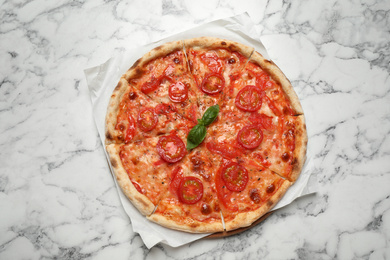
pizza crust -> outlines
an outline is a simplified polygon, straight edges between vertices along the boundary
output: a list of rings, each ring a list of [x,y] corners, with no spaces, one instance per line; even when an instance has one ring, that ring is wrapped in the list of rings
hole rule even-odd
[[[308,139],[307,135],[305,119],[304,115],[299,115],[301,116],[297,116],[296,124],[295,125],[295,148],[293,154],[293,167],[292,172],[290,176],[290,181],[295,182],[298,178],[302,170],[304,164],[306,160],[307,145]]]
[[[172,219],[168,217],[161,215],[157,214],[153,214],[146,218],[150,219],[149,220],[168,228],[187,232],[194,233],[208,233],[223,232],[224,230],[222,222],[206,223],[195,220],[194,219],[190,217],[186,219],[186,223],[179,223]]]
[[[106,136],[105,143],[107,145],[113,143],[115,143],[115,137],[120,133],[115,128],[117,122],[117,118],[119,109],[119,106],[123,96],[128,88],[128,83],[125,78],[122,77],[119,81],[112,94],[109,103],[107,110],[105,125],[105,138]]]
[[[299,115],[303,114],[303,110],[301,106],[300,102],[290,82],[279,68],[273,61],[265,59],[261,54],[256,51],[254,51],[249,60],[257,64],[272,77],[273,80],[280,85],[286,94],[291,103],[291,105],[295,113],[295,115]]]
[[[132,203],[143,215],[147,216],[151,215],[155,208],[155,205],[145,196],[137,191],[137,190],[132,183],[121,161],[119,154],[120,148],[120,144],[111,144],[106,146],[107,152],[110,158],[110,162],[115,175],[117,184],[119,185],[123,192],[126,196]]]
[[[215,37],[198,37],[200,38],[195,38],[184,40],[184,48],[196,48],[198,47],[204,49],[211,49],[224,48],[229,50],[233,52],[237,51],[248,58],[251,56],[254,51],[254,48],[245,45],[240,43],[229,40],[217,38]]]
[[[255,211],[239,213],[236,215],[234,219],[225,222],[225,227],[226,231],[234,230],[240,228],[249,226],[261,217],[268,212],[278,203],[292,183],[288,181],[284,181],[280,188],[272,196],[267,202]]]

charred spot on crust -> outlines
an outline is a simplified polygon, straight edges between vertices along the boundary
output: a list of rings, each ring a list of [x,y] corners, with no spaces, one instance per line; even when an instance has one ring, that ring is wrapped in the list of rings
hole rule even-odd
[[[273,204],[273,200],[268,200],[267,202],[267,206],[270,207],[272,207],[274,203]]]
[[[139,58],[131,67],[130,69],[132,69],[138,66],[142,59],[143,58]]]
[[[106,139],[109,140],[113,140],[113,138],[110,132],[108,130],[106,133]]]
[[[223,41],[222,40],[221,45],[227,45],[227,43]]]
[[[115,159],[111,159],[110,161],[113,168],[117,168],[118,166],[118,164],[116,160]]]

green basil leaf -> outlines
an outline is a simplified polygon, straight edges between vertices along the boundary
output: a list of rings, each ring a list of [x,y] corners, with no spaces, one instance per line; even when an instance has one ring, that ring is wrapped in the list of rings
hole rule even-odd
[[[219,111],[219,104],[212,106],[207,109],[204,114],[201,120],[204,126],[208,126],[209,125],[217,118]],[[199,120],[198,121],[199,123]]]
[[[200,124],[199,124],[194,127],[191,130],[188,135],[187,140],[187,150],[190,150],[198,146],[204,139],[206,135],[206,128],[204,125]]]

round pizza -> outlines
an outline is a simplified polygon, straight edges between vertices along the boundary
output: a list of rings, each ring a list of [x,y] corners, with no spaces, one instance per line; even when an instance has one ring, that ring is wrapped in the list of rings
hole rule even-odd
[[[168,228],[195,233],[209,233],[227,231],[249,226],[272,209],[299,176],[305,160],[307,137],[304,115],[299,101],[289,81],[275,64],[250,47],[236,42],[210,37],[202,37],[163,44],[142,56],[121,78],[111,96],[106,117],[106,148],[118,184],[131,202],[146,218]]]

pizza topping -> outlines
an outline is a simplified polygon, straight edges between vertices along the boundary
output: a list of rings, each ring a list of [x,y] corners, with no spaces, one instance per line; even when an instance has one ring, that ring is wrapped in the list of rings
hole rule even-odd
[[[259,110],[262,104],[262,99],[263,93],[260,88],[257,87],[252,85],[247,85],[247,86],[240,90],[237,95],[235,101],[235,105],[240,109],[244,111],[249,111],[251,112]]]
[[[143,109],[139,112],[137,122],[140,129],[145,132],[151,131],[157,125],[158,121],[158,116],[155,114],[154,109],[148,107]]]
[[[221,92],[225,85],[225,81],[222,75],[216,73],[213,73],[206,75],[202,82],[201,87],[201,89],[204,93],[212,95]]]
[[[170,113],[175,112],[175,110],[174,106],[170,104],[163,103],[158,105],[155,108],[155,113],[159,115],[166,115]]]
[[[233,58],[230,58],[228,61],[229,64],[233,64],[237,61]]]
[[[189,150],[193,149],[199,145],[204,139],[207,131],[206,126],[210,125],[217,117],[219,112],[219,108],[218,104],[213,106],[209,107],[205,112],[201,119],[198,119],[198,124],[192,128],[188,135],[187,140],[187,150]]]
[[[184,102],[188,97],[188,88],[181,82],[178,82],[174,83],[169,86],[168,93],[169,97],[172,102]]]
[[[250,190],[249,193],[250,198],[253,202],[257,204],[260,203],[261,199],[259,192],[257,188],[254,188]]]
[[[135,187],[138,192],[142,194],[143,192],[139,184],[133,181],[132,182],[133,186]]]
[[[204,203],[201,205],[201,213],[204,215],[209,215],[212,211],[212,209],[208,204]]]
[[[248,181],[248,173],[246,169],[242,166],[236,163],[232,162],[231,162],[223,168],[222,173],[222,178],[226,185],[226,186],[230,191],[234,191],[238,192],[244,190]]]
[[[273,193],[275,190],[275,185],[273,184],[271,184],[267,187],[266,192],[269,193]]]
[[[132,92],[129,92],[128,96],[130,100],[132,100],[136,99],[138,95],[134,92],[130,91]]]
[[[162,83],[164,83],[164,81],[168,81],[171,82],[171,80],[169,76],[169,74],[165,75],[163,75],[157,78],[153,77],[152,77],[150,81],[146,81],[141,87],[141,90],[144,94],[148,94],[154,91],[158,88],[159,88]],[[167,70],[171,67],[167,67],[166,73],[170,73],[170,70]]]
[[[121,140],[122,138],[125,143],[129,143],[133,138],[135,134],[135,122],[133,118],[130,113],[127,112],[118,117],[118,122],[115,128],[115,129],[120,131],[123,132],[125,131],[125,136],[121,135],[119,137]]]
[[[271,130],[274,128],[272,120],[272,117],[270,117],[266,115],[254,112],[249,116],[248,120],[254,124],[258,124],[259,125],[264,129]]]
[[[204,62],[212,72],[219,73],[222,71],[222,67],[223,65],[221,61],[215,52],[207,52],[201,56],[202,63],[203,62]]]
[[[188,176],[190,177],[186,177],[182,178],[181,182],[180,182],[178,195],[181,202],[188,204],[194,204],[200,200],[202,198],[203,194],[203,185],[201,181],[197,178],[192,176]]]
[[[164,136],[160,137],[160,138],[157,144],[157,151],[162,159],[167,162],[172,163],[178,162],[179,161],[185,156],[186,152],[185,145],[183,141],[177,136],[174,134],[170,134],[172,135]]]
[[[263,139],[263,134],[260,128],[256,125],[248,125],[250,126],[246,126],[240,130],[237,136],[237,139],[239,143],[243,146],[248,149],[253,149],[259,146]]]
[[[177,195],[177,193],[181,180],[183,176],[182,175],[182,168],[179,166],[172,171],[171,177],[170,190],[172,193]]]

